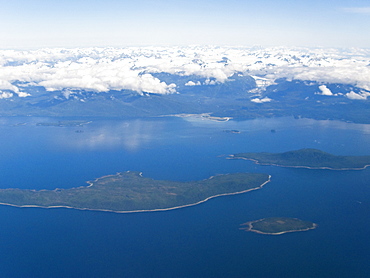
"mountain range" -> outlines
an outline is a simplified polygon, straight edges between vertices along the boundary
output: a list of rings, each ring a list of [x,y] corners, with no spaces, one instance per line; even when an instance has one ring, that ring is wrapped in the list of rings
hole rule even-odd
[[[214,116],[220,116],[244,119],[263,117],[293,116],[320,119],[332,119],[364,123],[370,123],[369,107],[370,83],[370,54],[369,50],[307,49],[283,49],[199,47],[177,48],[167,48],[83,49],[48,49],[29,51],[0,51],[0,116],[7,116],[143,117],[185,113],[210,113]]]

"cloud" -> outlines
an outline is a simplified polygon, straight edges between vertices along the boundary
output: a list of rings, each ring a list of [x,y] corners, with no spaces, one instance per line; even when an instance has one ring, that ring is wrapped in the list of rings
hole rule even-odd
[[[370,93],[366,94],[367,93],[358,94],[352,91],[351,92],[346,94],[345,96],[350,99],[355,100],[366,100],[368,95],[370,95]]]
[[[0,99],[10,98],[14,95],[12,93],[8,92],[6,92],[0,91]]]
[[[8,81],[6,80],[1,80],[0,78],[0,90],[10,90],[16,92],[20,91],[19,90],[18,87],[17,87],[13,85]]]
[[[274,80],[269,79],[256,76],[250,76],[254,79],[255,79],[256,84],[258,88],[264,88],[266,87],[274,84]]]
[[[25,97],[30,96],[30,94],[25,92],[19,92],[17,93],[19,97]]]
[[[87,90],[98,92],[103,92],[111,90],[132,90],[142,94],[144,92],[149,93],[164,94],[177,92],[174,84],[167,84],[154,77],[148,73],[143,75],[142,70],[132,69],[134,65],[134,60],[124,55],[124,51],[113,50],[109,49],[99,52],[95,49],[84,49],[64,50],[52,49],[49,51],[42,50],[34,52],[29,52],[25,51],[21,52],[5,52],[2,58],[6,57],[6,62],[2,61],[2,67],[0,67],[0,89],[9,90],[13,91],[17,93],[20,89],[11,83],[15,81],[28,82],[34,85],[44,86],[48,91],[53,91],[67,89]],[[17,94],[21,97],[28,96],[24,92]],[[120,59],[116,56],[125,56],[126,57]]]
[[[267,97],[266,97],[262,99],[257,98],[251,99],[251,102],[257,103],[261,103],[270,102],[273,100]]]
[[[343,11],[349,13],[359,14],[363,14],[370,15],[370,7],[349,7],[345,8],[342,8]]]
[[[211,47],[191,46],[189,47],[147,47],[105,48],[46,49],[28,51],[0,50],[0,90],[9,90],[22,97],[27,96],[27,84],[45,87],[49,91],[61,90],[67,99],[70,95],[67,91],[80,90],[94,91],[98,93],[113,90],[131,90],[139,93],[170,94],[176,92],[177,84],[168,84],[155,77],[155,73],[165,73],[185,76],[196,75],[207,80],[205,84],[193,81],[186,82],[187,86],[216,84],[225,82],[229,77],[238,72],[252,75],[261,90],[272,83],[277,79],[281,78],[302,80],[328,84],[334,83],[349,84],[370,91],[370,51],[365,49],[355,49],[341,50],[337,49],[281,48],[277,47],[272,48]],[[228,63],[219,63],[221,57],[228,58]],[[326,88],[320,92],[329,96],[330,90]]]
[[[63,96],[67,99],[71,98],[70,97],[73,93],[73,92],[67,89],[68,90],[63,90],[62,93]]]
[[[201,85],[200,81],[195,82],[191,81],[189,81],[184,85],[187,86],[200,86]]]
[[[321,93],[319,93],[319,94],[327,96],[332,96],[334,95],[329,88],[326,87],[326,85],[321,85],[322,86],[319,86],[320,91],[321,89]]]
[[[150,74],[141,74],[141,70],[131,70],[133,65],[130,61],[122,60],[113,61],[105,60],[94,60],[88,57],[86,57],[75,62],[63,62],[55,64],[54,67],[50,68],[45,80],[39,82],[38,85],[43,86],[49,91],[62,90],[66,88],[71,89],[76,89],[100,92],[105,92],[111,90],[132,90],[141,93],[145,92],[148,93],[163,94],[176,93],[175,84],[167,84],[154,77]]]

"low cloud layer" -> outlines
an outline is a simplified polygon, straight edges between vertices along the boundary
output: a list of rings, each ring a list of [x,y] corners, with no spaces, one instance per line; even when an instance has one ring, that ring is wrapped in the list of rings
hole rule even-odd
[[[177,84],[172,83],[168,84],[155,77],[155,73],[161,72],[179,75],[195,75],[218,84],[224,82],[236,72],[242,72],[254,76],[259,86],[264,87],[273,83],[276,79],[281,78],[315,81],[324,84],[336,83],[347,84],[360,88],[366,91],[370,91],[370,51],[361,49],[340,50],[336,49],[276,48],[238,48],[216,47],[197,47],[166,47],[119,48],[53,49],[46,49],[26,51],[0,50],[0,98],[9,98],[15,96],[24,97],[28,96],[27,85],[43,86],[48,91],[63,91],[65,97],[69,97],[71,90],[84,90],[98,92],[106,92],[112,90],[131,90],[138,93],[171,94],[177,91]],[[322,94],[330,95],[330,91],[326,86],[320,88]],[[195,81],[189,81],[186,86],[205,85]],[[361,99],[349,92],[346,96],[353,99]]]
[[[272,102],[270,101],[273,100],[267,97],[266,97],[261,99],[257,98],[251,99],[251,102],[258,103]]]
[[[366,100],[369,95],[370,97],[370,92],[366,92],[356,93],[352,91],[348,93],[347,92],[346,97],[353,100]]]

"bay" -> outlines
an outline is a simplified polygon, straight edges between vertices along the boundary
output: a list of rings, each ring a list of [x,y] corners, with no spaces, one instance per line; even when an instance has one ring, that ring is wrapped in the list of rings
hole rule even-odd
[[[141,171],[146,177],[184,181],[202,179],[218,174],[237,172],[264,172],[272,175],[272,180],[263,189],[243,194],[216,198],[197,206],[163,212],[121,214],[63,209],[14,208],[0,205],[0,217],[2,225],[0,232],[0,277],[369,277],[370,244],[368,238],[370,225],[367,220],[370,210],[370,169],[359,171],[337,171],[284,168],[258,165],[248,161],[226,159],[227,155],[239,152],[279,152],[303,148],[316,148],[338,155],[370,155],[370,125],[304,119],[278,118],[220,122],[194,117],[183,118],[119,119],[81,119],[89,123],[79,126],[40,126],[39,123],[53,123],[77,119],[17,117],[0,119],[0,188],[12,187],[42,189],[67,188],[86,185],[86,181],[123,171]],[[312,231],[274,236],[262,235],[240,231],[239,224],[249,221],[274,216],[295,217],[317,223],[319,227]],[[240,133],[226,132],[237,129]]]

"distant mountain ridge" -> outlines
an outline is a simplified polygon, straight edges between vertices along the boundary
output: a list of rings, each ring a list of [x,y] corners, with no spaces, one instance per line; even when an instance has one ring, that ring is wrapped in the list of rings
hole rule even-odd
[[[266,87],[263,92],[253,92],[256,86],[253,78],[247,75],[230,77],[228,81],[219,84],[186,86],[184,82],[190,78],[196,82],[204,82],[203,78],[187,77],[180,77],[181,83],[178,93],[165,95],[153,94],[140,95],[133,91],[126,90],[101,93],[89,91],[70,90],[67,95],[65,91],[47,92],[44,88],[28,86],[27,91],[31,96],[0,99],[0,116],[82,116],[87,117],[91,116],[110,117],[146,117],[184,113],[211,113],[215,116],[225,116],[240,119],[248,119],[262,117],[270,117],[289,116],[319,119],[331,119],[364,123],[370,123],[370,115],[367,111],[370,107],[370,101],[366,100],[361,101],[349,99],[344,94],[357,89],[347,85],[336,84],[326,85],[338,96],[327,96],[318,94],[320,84],[311,83],[295,80],[291,81],[283,80],[278,80],[276,84]],[[167,75],[165,79],[175,81],[177,75]],[[161,79],[161,75],[156,75]]]
[[[370,103],[370,52],[364,49],[354,50],[294,48],[265,48],[195,47],[160,48],[150,47],[133,48],[44,49],[32,51],[0,51],[0,116],[26,116],[147,117],[183,113],[211,113],[215,116],[221,116],[243,119],[288,116],[322,119],[331,119],[361,123],[370,123],[369,107]]]

